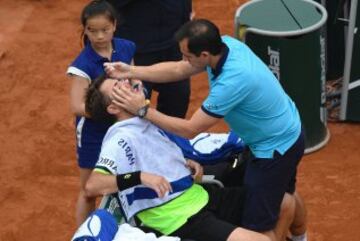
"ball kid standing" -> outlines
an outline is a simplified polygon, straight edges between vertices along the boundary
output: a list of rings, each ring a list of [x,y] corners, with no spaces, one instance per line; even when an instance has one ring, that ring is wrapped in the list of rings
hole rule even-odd
[[[80,171],[80,189],[76,209],[76,219],[78,226],[85,220],[89,213],[95,209],[95,199],[86,196],[84,190],[86,182],[97,161],[101,146],[102,140],[108,128],[113,123],[101,123],[93,121],[85,111],[85,104],[84,100],[85,92],[91,82],[104,73],[103,65],[105,62],[122,61],[129,64],[132,63],[135,50],[135,44],[130,41],[113,37],[116,28],[117,18],[116,13],[112,6],[105,1],[101,0],[94,0],[85,6],[81,14],[81,21],[83,28],[83,36],[84,48],[67,69],[67,74],[72,81],[70,95],[70,101],[71,109],[76,117],[76,126],[77,158]]]

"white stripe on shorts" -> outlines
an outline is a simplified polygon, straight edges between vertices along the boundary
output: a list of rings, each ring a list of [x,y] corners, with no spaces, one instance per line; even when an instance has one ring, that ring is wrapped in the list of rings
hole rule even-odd
[[[76,130],[77,146],[81,148],[81,139],[83,126],[85,121],[85,117],[81,117],[81,118],[78,123],[76,129]]]

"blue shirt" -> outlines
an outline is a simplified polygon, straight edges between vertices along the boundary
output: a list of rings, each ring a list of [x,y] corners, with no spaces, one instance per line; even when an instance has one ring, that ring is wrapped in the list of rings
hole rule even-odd
[[[135,45],[133,42],[123,39],[113,38],[112,43],[114,49],[110,60],[99,55],[92,47],[90,43],[87,44],[78,56],[72,63],[67,70],[67,74],[79,76],[88,79],[90,83],[104,73],[103,63],[110,62],[121,61],[130,64],[133,58],[135,51]],[[79,160],[87,160],[86,168],[94,167],[100,150],[102,140],[107,130],[111,124],[107,124],[91,121],[93,120],[87,118],[78,116],[76,119],[77,147],[78,155]]]
[[[110,60],[99,55],[92,47],[90,43],[86,44],[85,48],[81,52],[78,57],[74,60],[70,66],[67,71],[68,74],[73,74],[86,78],[90,81],[95,79],[99,76],[104,73],[103,63],[108,62],[115,62],[119,61],[124,62],[130,64],[133,57],[135,50],[135,45],[133,42],[123,39],[113,38],[113,52]]]
[[[295,142],[300,134],[301,130],[301,125],[299,113],[294,103],[284,91],[279,82],[269,69],[246,45],[239,41],[228,36],[223,36],[222,38],[224,45],[224,53],[222,57],[214,70],[208,66],[207,69],[209,80],[210,91],[208,96],[202,106],[203,111],[214,117],[221,118],[223,117],[233,131],[239,135],[250,148],[256,157],[261,158],[272,158],[275,150],[282,154],[288,150]]]

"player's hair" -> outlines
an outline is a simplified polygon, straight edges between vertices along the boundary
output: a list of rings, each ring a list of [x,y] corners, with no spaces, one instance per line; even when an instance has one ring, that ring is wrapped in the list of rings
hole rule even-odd
[[[90,115],[91,119],[95,121],[100,122],[111,124],[115,122],[116,122],[116,118],[113,114],[108,113],[107,108],[111,103],[111,99],[100,91],[100,89],[105,80],[109,78],[105,73],[97,78],[91,83],[86,92],[85,99],[85,109],[86,113]]]
[[[84,34],[86,25],[88,19],[94,17],[94,16],[103,15],[107,17],[109,21],[113,23],[114,24],[116,24],[118,17],[118,15],[116,11],[111,4],[104,0],[94,0],[87,4],[82,11],[81,16],[81,23],[83,27],[83,30],[81,35],[83,42],[84,46],[88,40],[87,36]]]
[[[217,55],[221,53],[222,47],[223,46],[219,30],[217,26],[209,20],[203,19],[195,19],[184,24],[175,34],[175,39],[179,42],[185,39],[189,40],[188,41],[188,46],[189,51],[199,57],[202,51],[207,51],[213,55]]]

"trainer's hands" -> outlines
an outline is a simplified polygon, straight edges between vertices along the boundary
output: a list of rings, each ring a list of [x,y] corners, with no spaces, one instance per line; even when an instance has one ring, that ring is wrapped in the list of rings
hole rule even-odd
[[[152,189],[157,193],[158,197],[162,198],[163,197],[169,193],[172,192],[172,188],[170,184],[164,177],[157,175],[149,173],[143,172],[142,171],[140,175],[141,183],[144,185]]]
[[[105,71],[110,77],[118,79],[128,79],[132,78],[131,73],[131,65],[121,62],[107,62],[105,63],[104,64],[104,69]]]
[[[135,115],[137,114],[138,110],[146,104],[145,102],[145,98],[143,90],[143,87],[140,83],[137,89],[132,88],[134,85],[133,86],[128,83],[130,82],[125,82],[121,82],[115,86],[114,87],[111,95],[112,95],[113,100],[111,101],[116,105],[122,108]]]
[[[190,170],[191,170],[193,179],[197,182],[201,182],[204,172],[203,173],[203,168],[200,164],[196,162],[191,160],[187,160],[186,165]]]

